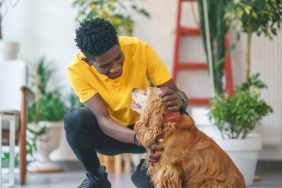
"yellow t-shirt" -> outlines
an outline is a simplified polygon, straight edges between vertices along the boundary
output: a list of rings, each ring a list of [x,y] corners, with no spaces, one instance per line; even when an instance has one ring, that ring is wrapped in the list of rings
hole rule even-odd
[[[79,52],[73,62],[68,67],[68,76],[71,84],[76,93],[79,97],[81,102],[85,102],[98,93],[108,106],[108,110],[110,115],[113,120],[125,126],[134,124],[140,116],[130,108],[131,102],[132,102],[131,93],[133,88],[139,88],[144,89],[148,87],[148,81],[157,86],[163,84],[172,78],[166,67],[152,48],[147,44],[134,37],[119,36],[118,38],[120,46],[125,58],[123,66],[123,72],[121,76],[115,79],[111,79],[104,75],[97,72],[94,66],[90,66],[81,59],[85,56],[80,52]]]

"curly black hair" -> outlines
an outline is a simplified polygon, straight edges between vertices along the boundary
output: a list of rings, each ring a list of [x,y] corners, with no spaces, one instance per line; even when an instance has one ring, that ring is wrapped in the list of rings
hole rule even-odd
[[[97,56],[99,56],[103,54],[115,45],[118,44],[117,32],[115,30],[112,24],[108,21],[101,18],[96,18],[89,20],[85,20],[81,22],[79,27],[75,30],[76,36],[75,41],[77,46],[86,57],[88,59],[93,59]]]

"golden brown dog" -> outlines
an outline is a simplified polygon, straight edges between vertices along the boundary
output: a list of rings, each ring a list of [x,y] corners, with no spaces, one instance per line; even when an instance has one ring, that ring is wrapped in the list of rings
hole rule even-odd
[[[212,139],[195,127],[194,122],[190,116],[186,114],[172,113],[167,113],[166,108],[159,96],[160,88],[149,88],[145,90],[135,89],[132,93],[133,102],[131,107],[140,114],[140,119],[135,125],[135,129],[137,140],[144,146],[149,146],[155,142],[160,137],[164,139],[160,144],[165,148],[158,163],[149,163],[147,172],[156,188],[246,188],[243,176],[229,157]]]

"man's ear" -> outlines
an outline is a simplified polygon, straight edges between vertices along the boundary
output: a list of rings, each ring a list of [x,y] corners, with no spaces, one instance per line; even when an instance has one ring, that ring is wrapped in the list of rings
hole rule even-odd
[[[145,108],[141,116],[139,121],[135,124],[135,130],[137,139],[144,147],[151,145],[160,134],[161,134],[162,130],[162,126],[164,113],[165,111],[164,106],[160,100],[155,100],[149,105]]]
[[[93,66],[93,64],[89,62],[91,61],[86,58],[82,58],[82,59],[87,65],[92,66]]]

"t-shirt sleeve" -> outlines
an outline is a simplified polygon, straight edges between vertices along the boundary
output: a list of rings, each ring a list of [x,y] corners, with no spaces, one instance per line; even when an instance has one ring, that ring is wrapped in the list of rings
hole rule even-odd
[[[90,86],[88,82],[81,77],[75,70],[69,67],[67,70],[68,74],[68,78],[72,87],[82,103],[87,101],[88,100],[97,93],[96,89]]]
[[[156,86],[160,85],[168,81],[172,78],[167,68],[155,51],[150,46],[146,44],[145,47],[146,58],[147,70],[147,76],[150,82]]]

